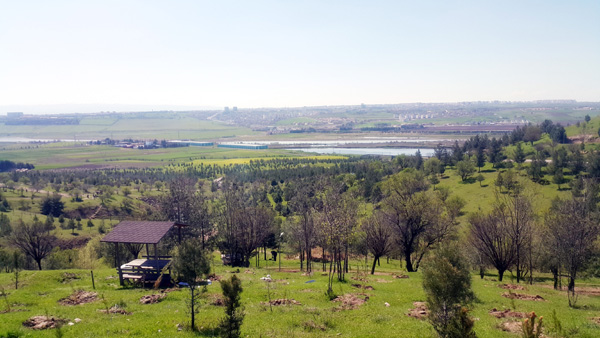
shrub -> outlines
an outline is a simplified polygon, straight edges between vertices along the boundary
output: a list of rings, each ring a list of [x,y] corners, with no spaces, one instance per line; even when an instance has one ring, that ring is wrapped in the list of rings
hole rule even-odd
[[[448,338],[453,337],[477,337],[473,331],[473,321],[468,315],[468,310],[464,307],[473,301],[474,295],[471,289],[471,278],[467,264],[455,245],[440,247],[425,264],[423,276],[423,286],[427,296],[428,309],[430,309],[429,320],[440,337]]]

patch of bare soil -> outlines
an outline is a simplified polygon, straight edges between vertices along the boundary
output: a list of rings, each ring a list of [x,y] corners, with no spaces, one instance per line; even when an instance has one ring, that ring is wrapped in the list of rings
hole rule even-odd
[[[161,294],[159,294],[145,295],[141,297],[139,302],[142,304],[152,304],[157,303],[163,300],[166,296],[165,292]]]
[[[339,296],[332,300],[332,302],[337,302],[341,303],[335,310],[350,310],[357,309],[370,298],[367,296],[360,297],[356,295],[352,294],[344,294],[346,295]]]
[[[600,288],[594,287],[575,287],[575,292],[578,294],[586,295],[591,296],[600,296]]]
[[[208,280],[209,279],[212,281],[220,281],[222,277],[222,276],[217,275],[213,273],[208,276]]]
[[[511,309],[502,310],[498,310],[494,308],[488,313],[491,315],[497,318],[527,318],[527,314],[522,312],[517,312],[509,310]]]
[[[600,325],[600,317],[593,317],[588,319],[592,320],[591,321],[598,325]]]
[[[419,319],[423,319],[426,318],[429,313],[427,306],[425,302],[414,302],[413,304],[414,308],[410,309],[409,314],[408,312],[407,316]]]
[[[402,274],[400,275],[394,275],[394,278],[399,279],[406,279],[410,277],[407,275]]]
[[[507,332],[514,333],[522,333],[522,322],[518,321],[508,321],[500,324],[500,329]]]
[[[538,295],[533,295],[514,293],[508,293],[506,292],[502,294],[503,297],[511,299],[525,300],[538,301],[544,301],[546,300],[542,297]]]
[[[224,300],[221,298],[217,296],[214,296],[212,301],[211,304],[211,305],[218,306],[225,306]]]
[[[250,270],[245,270],[244,273],[251,274],[255,274],[255,272]]]
[[[510,284],[502,284],[498,286],[500,287],[500,288],[508,290],[525,290],[525,288],[524,287],[520,285]]]
[[[181,289],[179,288],[169,288],[159,291],[162,293],[167,294],[174,291],[181,291]]]
[[[80,279],[81,278],[77,275],[78,274],[65,272],[62,276],[61,279],[61,283],[68,283],[74,280]]]
[[[372,286],[359,284],[351,284],[353,287],[362,289],[367,290],[374,290],[374,288]]]
[[[23,322],[23,326],[31,329],[38,330],[51,329],[56,328],[61,326],[67,322],[67,320],[59,318],[52,316],[34,316]]]
[[[115,314],[130,315],[133,313],[127,311],[123,308],[117,305],[113,305],[108,311],[108,314]],[[107,311],[105,308],[104,310],[100,310],[100,312],[105,313],[107,313]]]
[[[288,305],[301,305],[301,303],[293,299],[275,299],[277,300],[272,300],[269,302],[261,302],[262,305],[271,305],[275,306]]]
[[[90,292],[82,290],[78,290],[66,298],[59,300],[59,304],[67,306],[78,305],[89,303],[97,300],[97,293],[93,292]]]
[[[376,282],[381,283],[390,283],[393,281],[382,279],[377,279]]]

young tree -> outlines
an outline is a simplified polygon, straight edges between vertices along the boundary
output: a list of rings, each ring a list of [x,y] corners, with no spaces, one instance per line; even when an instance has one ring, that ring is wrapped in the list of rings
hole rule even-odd
[[[72,234],[76,233],[74,232],[76,228],[76,225],[75,221],[71,218],[69,218],[68,224],[68,228],[72,230]]]
[[[478,168],[478,171],[480,174],[481,170],[481,166],[482,168],[485,164],[485,160],[486,158],[484,150],[486,150],[482,147],[478,147],[477,149],[476,160],[476,164]]]
[[[188,239],[179,245],[175,250],[173,257],[173,267],[177,276],[179,281],[185,283],[189,287],[190,291],[189,307],[191,316],[191,327],[195,331],[195,315],[198,311],[197,304],[198,303],[197,286],[202,284],[202,279],[207,277],[210,272],[210,264],[209,253],[202,250],[200,241],[196,239]]]
[[[471,275],[465,259],[461,255],[456,246],[444,246],[435,252],[433,257],[425,262],[423,276],[423,287],[427,296],[427,304],[430,312],[428,317],[439,337],[450,338],[477,337],[472,330],[475,322],[469,317],[466,307],[474,300],[474,295],[471,289]]]
[[[312,197],[315,197],[314,185],[307,182],[302,182],[306,184],[298,185],[296,188],[290,187],[290,190],[294,190],[296,192],[289,196],[288,205],[299,218],[298,222],[294,228],[294,235],[300,244],[301,271],[304,256],[306,259],[306,272],[312,272],[312,250],[315,246],[317,230],[314,223],[313,216],[313,202]]]
[[[432,157],[425,161],[424,166],[424,171],[426,175],[437,175],[441,173],[443,164],[442,163],[439,159],[435,157]]]
[[[54,249],[55,237],[48,234],[42,223],[36,222],[37,223],[29,224],[23,223],[16,227],[12,235],[11,240],[12,244],[19,248],[24,254],[32,258],[37,264],[40,271],[42,268],[41,261]]]
[[[220,331],[220,336],[224,338],[237,338],[241,337],[241,327],[245,315],[240,302],[240,295],[243,290],[241,281],[235,274],[228,280],[224,280],[220,281],[225,305],[225,318],[222,319],[219,325]]]
[[[59,217],[62,213],[64,208],[64,204],[61,200],[61,197],[57,192],[52,195],[47,194],[42,200],[41,203],[41,213],[44,215],[51,215],[55,217]]]
[[[0,213],[0,237],[4,237],[9,236],[12,232],[12,228],[8,216],[3,213]]]
[[[467,180],[470,176],[474,174],[476,170],[474,165],[472,161],[466,159],[456,163],[456,167],[457,173],[461,178],[463,182]]]
[[[480,187],[482,187],[482,183],[485,179],[485,177],[481,174],[480,174],[476,177],[476,181],[478,181],[480,185]]]
[[[563,173],[563,168],[556,170],[553,176],[553,183],[557,184],[558,188],[558,190],[561,190],[561,184],[564,184],[565,182],[564,176]]]
[[[366,244],[369,251],[374,257],[371,272],[374,275],[376,264],[381,257],[389,254],[392,250],[394,241],[393,236],[393,232],[389,225],[385,220],[385,215],[380,212],[375,212],[372,216],[368,218],[363,228],[366,235]]]
[[[513,159],[518,165],[520,169],[521,164],[525,162],[526,157],[524,151],[522,147],[522,143],[520,142],[519,141],[516,145],[516,147],[513,154]]]

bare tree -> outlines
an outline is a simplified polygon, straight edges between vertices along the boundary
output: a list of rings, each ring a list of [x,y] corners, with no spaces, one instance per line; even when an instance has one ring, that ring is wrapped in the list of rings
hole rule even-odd
[[[394,242],[393,236],[393,232],[388,223],[386,222],[385,217],[380,211],[376,211],[371,217],[369,217],[363,227],[366,237],[366,245],[370,253],[373,254],[374,258],[371,271],[374,275],[376,264],[381,257],[388,254],[392,251]]]
[[[554,248],[559,260],[562,264],[569,276],[568,290],[570,295],[568,303],[572,306],[576,302],[575,283],[578,273],[589,260],[596,248],[595,245],[600,234],[599,217],[597,208],[598,196],[598,185],[590,181],[586,181],[585,189],[580,196],[574,196],[568,200],[555,200],[552,207],[545,220],[550,242],[547,244]]]
[[[316,229],[315,228],[312,215],[313,207],[312,197],[314,197],[314,185],[310,184],[304,184],[299,187],[288,203],[294,213],[298,216],[298,221],[293,225],[294,236],[299,245],[301,261],[301,271],[303,268],[302,263],[304,257],[306,260],[306,271],[311,272],[312,270],[312,250],[315,246]]]
[[[39,270],[42,270],[41,262],[51,252],[54,247],[55,239],[54,235],[49,235],[43,225],[37,221],[32,224],[23,223],[16,227],[12,235],[11,240],[12,244],[19,248],[24,254],[30,256],[37,264]]]
[[[507,231],[510,237],[513,242],[515,258],[514,262],[516,269],[517,284],[524,276],[523,270],[526,269],[532,270],[529,263],[532,259],[530,250],[532,242],[534,217],[534,212],[532,206],[531,200],[520,188],[512,191],[506,194],[497,194],[496,198],[495,215],[494,219],[501,223],[499,226]]]
[[[413,169],[407,169],[389,178],[385,185],[386,198],[382,202],[382,209],[386,215],[387,221],[394,230],[398,244],[404,256],[406,263],[406,269],[410,272],[417,271],[420,263],[426,252],[452,234],[456,224],[454,216],[458,214],[456,210],[448,210],[437,192],[427,191],[428,187],[424,174]]]
[[[314,221],[319,230],[319,235],[328,252],[331,257],[329,267],[328,292],[333,292],[332,288],[334,275],[337,271],[337,278],[340,282],[345,280],[345,273],[347,270],[347,261],[350,242],[356,226],[357,208],[357,200],[349,193],[343,193],[345,183],[334,182],[336,183],[326,183],[324,192],[318,196],[319,202],[316,208],[317,210],[314,214]]]
[[[249,266],[249,260],[254,254],[255,250],[262,245],[270,230],[274,219],[274,214],[268,203],[266,196],[266,191],[259,186],[251,186],[246,188],[236,183],[228,183],[225,188],[225,193],[219,232],[221,239],[220,248],[222,252],[230,256],[232,266]]]
[[[514,243],[504,222],[499,221],[500,216],[497,212],[493,212],[488,215],[477,213],[471,216],[469,220],[471,226],[470,233],[470,239],[472,244],[482,256],[486,257],[493,266],[497,269],[499,281],[502,281],[504,272],[515,262],[515,250]]]

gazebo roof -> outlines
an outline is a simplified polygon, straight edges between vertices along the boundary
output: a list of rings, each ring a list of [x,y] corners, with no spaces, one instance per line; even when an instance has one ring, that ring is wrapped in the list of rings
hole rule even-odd
[[[147,244],[157,244],[168,232],[172,228],[176,226],[180,227],[185,225],[180,223],[168,221],[122,221],[114,227],[114,229],[101,240],[101,242],[126,243]]]

